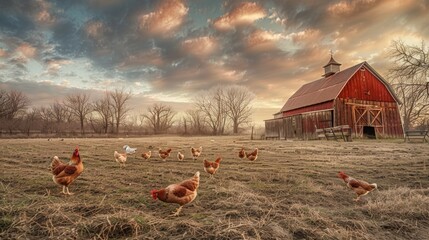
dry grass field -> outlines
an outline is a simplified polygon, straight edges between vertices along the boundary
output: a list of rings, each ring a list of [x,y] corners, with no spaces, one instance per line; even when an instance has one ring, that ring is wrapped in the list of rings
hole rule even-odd
[[[353,142],[313,141],[281,141],[249,140],[244,137],[149,137],[125,139],[58,139],[0,140],[0,239],[241,239],[429,239],[429,143],[405,143],[401,140],[357,140]],[[185,205],[179,217],[168,216],[176,209],[177,205],[154,201],[149,194],[152,188],[161,188],[191,177],[197,171],[201,171],[201,179],[197,197],[193,203]],[[54,154],[67,162],[77,144],[86,169],[70,187],[72,197],[61,194],[61,187],[54,184],[48,167]],[[353,201],[355,194],[336,176],[340,169],[354,177],[378,184],[379,190],[364,196],[360,202]],[[138,155],[129,156],[125,168],[121,168],[113,159],[113,150],[121,151],[124,144],[138,148]],[[173,149],[172,155],[165,163],[159,159],[156,153],[147,161],[140,157],[141,152],[148,150],[150,145],[155,152],[160,147]],[[202,159],[214,160],[219,154],[224,158],[214,179],[210,179],[203,169]],[[260,153],[255,163],[239,159],[236,155],[241,147],[248,149],[259,148]],[[189,149],[200,145],[204,147],[202,156],[197,160],[192,160]],[[185,160],[181,163],[176,158],[177,151],[185,152]]]

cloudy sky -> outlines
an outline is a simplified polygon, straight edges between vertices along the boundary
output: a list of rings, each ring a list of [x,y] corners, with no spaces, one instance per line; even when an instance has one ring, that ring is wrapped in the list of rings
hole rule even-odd
[[[35,106],[53,103],[54,99],[61,100],[68,94],[79,91],[89,92],[94,99],[100,97],[104,91],[123,88],[130,90],[133,95],[132,106],[136,112],[143,112],[149,104],[161,101],[171,105],[179,112],[191,107],[189,103],[197,93],[217,85],[235,84],[246,86],[256,95],[254,121],[269,119],[301,85],[319,78],[323,73],[322,66],[328,62],[331,50],[343,69],[361,62],[366,61],[384,76],[389,66],[386,54],[392,40],[401,40],[410,44],[429,43],[429,0],[261,0],[257,1],[177,0],[146,1],[140,0],[60,0],[56,1],[42,0],[0,0],[0,87],[7,90],[14,89],[24,92]]]

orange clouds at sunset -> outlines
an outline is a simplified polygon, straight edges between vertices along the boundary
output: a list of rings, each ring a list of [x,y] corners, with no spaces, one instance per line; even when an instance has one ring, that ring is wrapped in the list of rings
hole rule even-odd
[[[248,48],[253,51],[264,51],[266,50],[276,48],[275,43],[283,37],[281,34],[275,33],[271,31],[267,31],[257,30],[251,34],[247,37],[246,42]]]
[[[139,20],[138,18],[140,29],[143,31],[147,31],[152,34],[157,35],[169,34],[171,30],[172,31],[176,30],[182,24],[187,13],[188,9],[185,5],[182,0],[163,0],[160,4],[155,11],[150,13],[139,16]]]
[[[117,88],[129,89],[135,95],[136,111],[145,107],[145,100],[150,96],[151,101],[168,101],[179,107],[178,111],[186,111],[188,106],[183,102],[191,102],[196,94],[221,84],[235,84],[248,87],[255,95],[255,105],[262,106],[255,116],[258,120],[271,118],[271,114],[279,110],[287,99],[301,86],[318,78],[324,73],[322,67],[329,60],[331,51],[344,68],[366,61],[382,75],[387,75],[390,65],[388,51],[392,41],[401,40],[409,44],[429,43],[428,17],[429,13],[429,2],[420,0],[342,0],[320,1],[282,0],[225,1],[197,0],[124,1],[116,0],[66,1],[42,0],[31,1],[17,0],[7,2],[0,10],[0,85],[5,89],[15,89],[23,91],[35,105],[48,102],[47,96],[55,96],[78,90],[88,90],[96,96],[102,95],[104,91]],[[41,83],[49,83],[56,88],[47,87]]]
[[[229,30],[233,29],[236,25],[243,25],[250,24],[259,19],[263,18],[266,14],[265,10],[261,6],[256,3],[244,2],[235,8],[230,12],[220,17],[214,21],[214,27],[219,30]]]
[[[185,40],[182,44],[183,48],[183,50],[190,54],[197,56],[206,56],[212,53],[216,50],[217,46],[217,42],[213,38],[205,36],[206,37],[202,37]]]
[[[28,59],[34,58],[37,53],[37,49],[29,44],[27,43],[23,43],[22,45],[18,46],[16,50],[17,54]]]

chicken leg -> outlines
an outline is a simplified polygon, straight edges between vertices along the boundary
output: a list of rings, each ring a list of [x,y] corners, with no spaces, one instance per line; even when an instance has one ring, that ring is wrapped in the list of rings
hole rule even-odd
[[[69,195],[73,195],[75,193],[70,193],[69,190],[68,186],[67,188],[66,186],[67,190],[67,194]]]
[[[169,216],[179,216],[179,212],[180,213],[183,206],[181,206],[176,210],[177,211]]]
[[[70,193],[68,187],[64,186],[63,187],[62,193],[68,195],[73,195],[73,193]]]

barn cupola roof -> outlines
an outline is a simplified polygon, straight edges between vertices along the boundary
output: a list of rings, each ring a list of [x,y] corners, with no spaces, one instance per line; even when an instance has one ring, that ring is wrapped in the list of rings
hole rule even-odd
[[[321,76],[325,77],[328,77],[340,71],[340,66],[341,64],[334,60],[332,55],[331,53],[331,57],[329,62],[324,66],[323,67],[325,71],[325,74]]]

